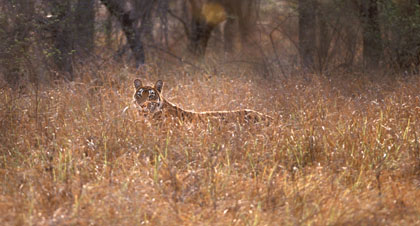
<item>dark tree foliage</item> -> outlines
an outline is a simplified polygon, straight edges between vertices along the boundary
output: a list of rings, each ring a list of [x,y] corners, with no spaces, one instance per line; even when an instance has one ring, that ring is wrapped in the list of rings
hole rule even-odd
[[[385,53],[387,58],[386,60],[392,65],[401,70],[410,70],[419,71],[418,67],[420,66],[420,2],[416,0],[397,2],[389,0],[383,0],[380,5],[384,11],[381,14],[380,21],[384,31],[383,40]]]
[[[22,81],[45,81],[49,79],[64,78],[72,81],[77,75],[78,67],[82,65],[100,65],[110,59],[120,58],[126,52],[136,68],[147,63],[154,63],[171,59],[201,68],[195,61],[202,63],[210,59],[218,59],[222,48],[225,54],[221,61],[229,57],[229,62],[237,62],[270,74],[276,76],[276,69],[280,69],[282,75],[286,75],[302,69],[323,74],[333,74],[338,71],[346,71],[383,68],[388,70],[418,73],[420,66],[420,2],[416,0],[395,1],[391,0],[353,0],[349,1],[331,0],[297,0],[275,1],[244,0],[31,0],[0,0],[0,73],[2,80],[14,85]]]

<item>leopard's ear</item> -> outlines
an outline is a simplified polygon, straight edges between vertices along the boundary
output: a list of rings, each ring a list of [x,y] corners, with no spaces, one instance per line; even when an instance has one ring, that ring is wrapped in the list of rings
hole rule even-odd
[[[156,83],[154,88],[159,92],[161,92],[163,87],[163,81],[162,80],[158,80]]]
[[[140,79],[135,79],[134,81],[134,85],[136,89],[140,88],[142,85],[142,83]]]

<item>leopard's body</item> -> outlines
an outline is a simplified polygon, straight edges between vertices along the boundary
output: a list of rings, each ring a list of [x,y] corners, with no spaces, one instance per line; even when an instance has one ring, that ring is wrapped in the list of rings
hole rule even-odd
[[[208,111],[200,112],[185,110],[166,100],[162,95],[163,82],[159,79],[154,86],[143,86],[141,80],[137,79],[134,82],[135,89],[134,98],[134,102],[140,113],[146,116],[150,116],[153,118],[175,118],[184,121],[197,121],[218,120],[228,122],[251,122],[272,121],[271,117],[262,113],[248,109],[225,111]]]

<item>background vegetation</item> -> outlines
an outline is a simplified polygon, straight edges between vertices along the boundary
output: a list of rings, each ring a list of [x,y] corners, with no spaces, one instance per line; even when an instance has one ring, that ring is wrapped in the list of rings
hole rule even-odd
[[[291,225],[306,224],[325,225],[359,224],[420,225],[420,124],[418,120],[420,113],[420,80],[418,76],[419,28],[419,6],[417,1],[370,0],[366,1],[303,0],[277,1],[242,0],[220,1],[191,0],[187,1],[136,1],[86,0],[46,1],[0,0],[0,93],[0,222],[6,225],[72,225],[76,224],[123,225],[149,224],[154,225]],[[133,81],[137,77],[152,85],[158,78],[165,81],[164,96],[188,110],[227,110],[251,108],[272,116],[275,120],[269,126],[257,124],[180,123],[169,120],[158,123],[142,117],[132,108]]]

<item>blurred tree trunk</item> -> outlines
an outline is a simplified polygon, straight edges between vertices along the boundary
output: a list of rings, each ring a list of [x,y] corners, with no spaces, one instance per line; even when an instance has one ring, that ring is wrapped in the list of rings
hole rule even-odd
[[[302,60],[303,66],[308,69],[312,68],[314,63],[314,54],[316,46],[316,17],[315,0],[298,0],[299,28],[299,50],[300,56]]]
[[[235,4],[239,22],[238,20],[239,31],[242,43],[245,46],[248,41],[248,39],[249,35],[254,28],[257,20],[258,19],[258,15],[259,5],[257,0],[239,0],[237,1],[241,3],[239,4]]]
[[[139,29],[143,37],[141,38],[146,38],[147,42],[152,43],[154,42],[153,33],[153,20],[152,22],[153,9],[157,1],[155,0],[138,0],[134,2],[134,10],[135,16],[133,17],[138,19],[136,20],[139,21],[140,19],[141,24]]]
[[[322,9],[318,8],[317,12],[319,31],[319,48],[317,56],[318,60],[318,64],[316,67],[320,70],[318,71],[322,73],[327,66],[329,53],[329,50],[331,42],[331,36],[327,21],[328,21],[328,19],[327,15]]]
[[[234,42],[234,38],[235,32],[234,33],[236,19],[232,17],[228,17],[225,24],[223,32],[224,48],[225,53],[232,53],[233,49]]]
[[[224,1],[224,5],[227,14],[226,19],[226,23],[224,29],[223,35],[224,43],[224,49],[226,53],[231,53],[234,49],[234,40],[236,35],[238,35],[240,39],[242,46],[246,46],[248,42],[249,35],[255,26],[255,22],[257,21],[259,8],[258,5],[258,0],[230,0]]]
[[[112,49],[112,39],[113,29],[112,20],[112,16],[109,12],[108,14],[105,23],[105,40],[106,46],[110,49]]]
[[[191,8],[191,19],[190,28],[188,34],[188,48],[190,52],[199,57],[204,57],[208,42],[211,36],[212,31],[221,23],[226,20],[223,37],[225,42],[224,46],[225,52],[231,52],[233,49],[233,43],[234,37],[238,32],[242,45],[246,45],[247,39],[250,32],[256,21],[258,14],[258,0],[189,0]],[[237,30],[233,28],[237,26]]]
[[[210,38],[211,33],[215,27],[225,19],[225,12],[223,6],[215,2],[203,3],[203,4],[199,1],[194,0],[190,0],[192,15],[189,34],[188,38],[189,40],[188,48],[191,53],[196,56],[200,58],[204,57],[208,42]]]
[[[21,0],[7,2],[1,1],[0,2],[2,6],[0,14],[0,74],[3,74],[6,81],[13,86],[17,86],[20,80],[25,74],[24,69],[30,61],[29,53],[31,50],[31,42],[34,41],[32,33],[34,31],[34,27],[32,23],[35,9],[33,1]]]
[[[191,53],[200,58],[204,57],[208,42],[210,38],[211,33],[215,27],[214,25],[206,23],[203,19],[199,17],[195,17],[192,21],[190,34],[189,37],[189,45],[188,47]]]
[[[161,43],[165,43],[166,48],[169,48],[169,44],[168,27],[169,26],[168,21],[169,2],[169,0],[160,0],[158,4],[158,11],[160,20],[161,28],[161,34],[162,34],[160,39]]]
[[[361,21],[363,32],[363,58],[365,66],[370,68],[374,68],[378,67],[383,51],[381,33],[379,25],[378,16],[379,18],[378,6],[377,4],[378,0],[363,0],[360,6],[361,14]]]
[[[51,1],[52,13],[54,19],[52,32],[54,40],[54,45],[57,50],[54,59],[56,65],[60,71],[67,73],[67,79],[73,80],[73,74],[72,53],[74,44],[73,33],[72,24],[73,26],[73,20],[71,8],[71,4],[70,0],[55,0]]]
[[[94,46],[94,32],[95,12],[94,8],[95,0],[78,0],[76,7],[75,16],[75,22],[77,35],[77,39],[75,39],[75,44],[79,54],[79,56],[87,56],[91,54],[93,50]]]
[[[117,18],[121,25],[129,46],[133,53],[135,61],[135,66],[138,67],[145,63],[145,59],[144,46],[141,37],[141,31],[137,27],[137,20],[130,16],[132,10],[125,10],[123,6],[121,1],[117,0],[100,0],[107,8],[110,13]]]

